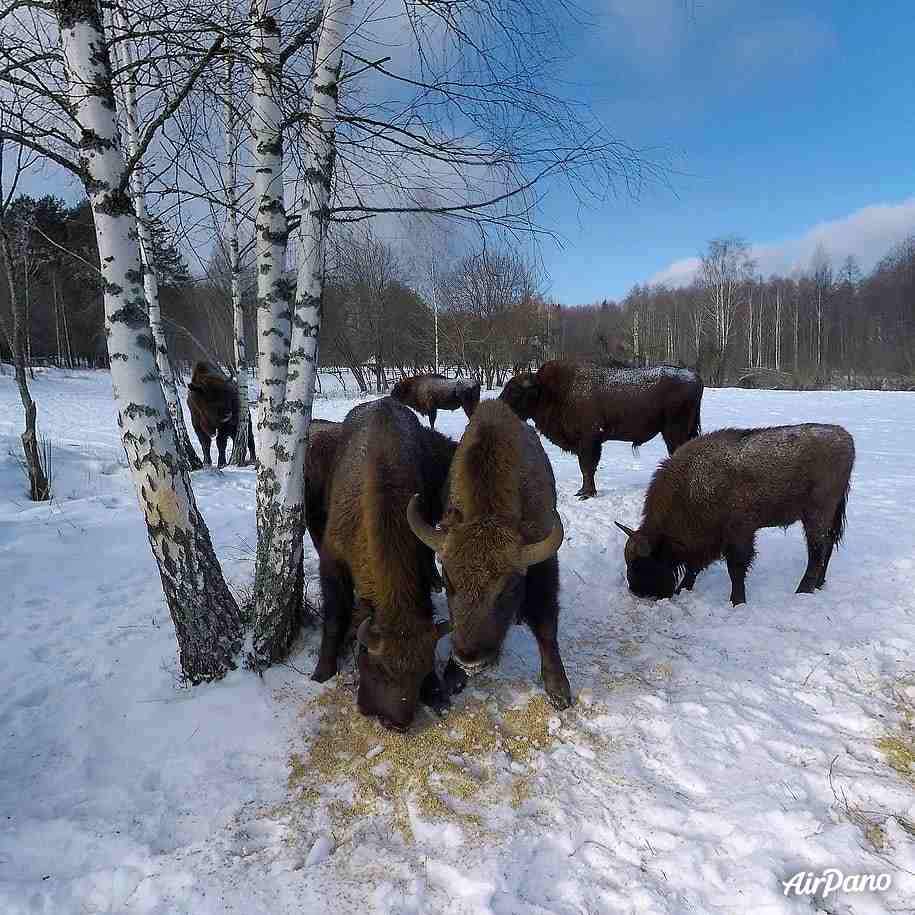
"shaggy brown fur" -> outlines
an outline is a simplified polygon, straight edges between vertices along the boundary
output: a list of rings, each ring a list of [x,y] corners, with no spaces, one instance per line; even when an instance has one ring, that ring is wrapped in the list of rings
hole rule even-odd
[[[406,519],[406,507],[413,493],[420,492],[432,524],[442,515],[441,495],[455,444],[422,428],[413,413],[388,397],[353,409],[342,424],[327,499],[326,527],[320,545],[320,572],[324,606],[324,628],[320,659],[313,678],[321,682],[336,673],[338,652],[349,629],[356,604],[371,611],[371,619],[359,658],[360,680],[357,703],[362,714],[377,715],[385,726],[403,730],[411,723],[418,699],[439,708],[444,701],[433,664],[438,633],[432,617],[431,589],[435,578],[434,554],[413,536]]]
[[[461,671],[478,669],[497,658],[511,622],[527,622],[539,645],[545,689],[556,708],[564,708],[571,704],[571,692],[557,645],[558,599],[558,560],[555,552],[561,539],[547,558],[528,566],[519,563],[519,552],[527,544],[543,543],[553,532],[558,521],[555,483],[552,469],[536,433],[514,415],[508,406],[498,401],[486,401],[478,407],[464,433],[451,466],[440,553],[451,615],[453,651],[446,673],[450,688],[459,690],[467,679]]]
[[[603,367],[582,363],[555,361],[545,363],[536,374],[520,374],[509,380],[500,396],[524,420],[533,418],[538,430],[557,446],[578,456],[583,480],[578,496],[583,499],[596,495],[594,475],[600,459],[602,443],[609,440],[626,441],[638,447],[661,433],[670,455],[685,442],[700,434],[700,411],[704,384],[698,374],[690,369],[662,366],[647,369]]]
[[[469,419],[480,401],[480,382],[471,383],[460,380],[448,379],[440,375],[430,374],[416,376],[398,381],[392,389],[391,396],[429,418],[431,427],[434,428],[437,411],[463,409]]]
[[[335,462],[336,453],[343,434],[343,423],[312,418],[309,428],[304,461],[305,493],[305,523],[316,551],[319,552],[327,520],[327,501],[329,486]]]
[[[223,467],[226,462],[225,452],[228,438],[236,436],[239,422],[239,402],[237,386],[214,369],[206,362],[196,363],[188,389],[187,403],[191,413],[192,423],[201,445],[204,464],[211,465],[211,438],[216,435],[218,454],[218,467]],[[249,415],[248,446],[251,460],[255,460],[255,451],[253,429]]]
[[[662,598],[674,594],[680,572],[685,572],[680,588],[692,589],[697,573],[719,558],[725,558],[732,584],[731,600],[734,605],[745,602],[745,575],[755,556],[755,532],[761,528],[804,523],[809,561],[797,593],[808,592],[823,587],[832,550],[843,537],[846,501],[855,454],[853,439],[841,426],[806,424],[768,428],[721,430],[685,444],[657,470],[646,494],[641,529],[629,533],[625,551],[630,588],[638,595]]]

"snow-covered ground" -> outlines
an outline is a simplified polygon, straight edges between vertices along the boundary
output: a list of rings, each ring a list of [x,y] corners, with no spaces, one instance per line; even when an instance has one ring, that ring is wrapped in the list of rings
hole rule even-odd
[[[874,913],[915,911],[915,659],[915,394],[706,390],[703,428],[819,421],[843,423],[855,436],[858,456],[849,505],[847,541],[833,559],[825,592],[795,597],[806,558],[800,528],[762,533],[745,605],[732,610],[724,566],[703,572],[694,592],[655,604],[633,598],[625,588],[622,535],[612,522],[637,523],[644,489],[663,452],[659,441],[634,454],[625,444],[607,444],[598,474],[599,498],[582,503],[572,498],[581,483],[576,460],[545,443],[557,474],[563,523],[561,649],[577,703],[558,715],[542,699],[535,641],[524,628],[511,631],[500,668],[474,681],[443,723],[421,713],[406,737],[388,734],[353,713],[351,669],[324,687],[310,682],[318,634],[307,633],[289,662],[258,677],[238,670],[216,685],[178,689],[174,638],[119,443],[107,374],[48,372],[33,384],[41,430],[55,443],[55,500],[30,505],[15,457],[22,414],[10,376],[0,377],[0,583],[6,595],[0,625],[0,913],[308,913],[671,913]],[[193,481],[227,576],[241,592],[252,575],[254,477],[251,469],[195,473]],[[785,897],[781,880],[830,867],[849,873],[892,874],[889,891]],[[319,399],[315,415],[341,419],[354,400]],[[464,414],[439,413],[439,429],[459,438]]]

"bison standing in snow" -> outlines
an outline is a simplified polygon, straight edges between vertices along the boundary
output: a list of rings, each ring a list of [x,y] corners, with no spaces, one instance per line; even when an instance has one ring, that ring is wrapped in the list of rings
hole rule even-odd
[[[434,622],[431,592],[437,578],[433,552],[414,537],[406,520],[407,506],[413,493],[420,492],[433,523],[442,515],[441,496],[456,443],[421,426],[415,414],[389,397],[353,408],[341,426],[326,498],[326,520],[318,554],[324,618],[320,657],[312,679],[322,682],[337,673],[337,656],[351,625],[355,608],[368,613],[357,628],[359,676],[358,709],[367,716],[377,716],[385,727],[403,731],[411,724],[418,700],[439,709],[447,704],[434,668],[435,647],[445,629]]]
[[[226,464],[226,445],[229,437],[236,438],[239,421],[239,399],[238,390],[234,383],[215,370],[206,361],[200,361],[195,366],[188,389],[187,403],[191,414],[192,423],[201,445],[204,465],[211,466],[211,444],[213,435],[217,438],[218,468]],[[248,449],[252,460],[256,459],[253,430],[249,414],[248,419]]]
[[[429,374],[402,379],[393,386],[391,396],[429,418],[430,427],[434,429],[437,411],[463,409],[469,419],[480,401],[480,382],[471,383],[460,380],[448,379],[441,375]]]
[[[578,456],[583,484],[577,494],[582,500],[596,495],[594,475],[600,459],[602,442],[610,440],[631,442],[635,446],[642,445],[661,433],[670,455],[684,443],[700,434],[700,410],[704,383],[695,371],[670,365],[645,369],[620,367],[606,368],[591,364],[552,360],[544,364],[536,374],[523,373],[509,380],[500,396],[522,420],[533,419],[538,430],[557,446]]]
[[[552,468],[536,433],[499,401],[486,401],[478,407],[465,431],[450,467],[446,511],[438,531],[419,514],[419,499],[414,496],[409,505],[409,524],[420,541],[440,555],[452,623],[452,654],[445,676],[450,689],[460,691],[468,675],[495,662],[511,623],[527,622],[536,638],[540,652],[544,686],[553,705],[561,709],[571,705],[571,690],[557,645],[559,575],[557,554],[563,539],[563,528],[556,510],[556,491]]]
[[[799,520],[804,524],[809,562],[796,592],[807,593],[823,587],[831,554],[844,532],[846,502],[855,454],[853,438],[840,426],[807,424],[755,429],[725,429],[701,437],[681,447],[656,472],[646,493],[641,527],[636,531],[616,522],[628,536],[625,551],[629,587],[637,596],[663,598],[693,586],[698,573],[719,558],[725,558],[732,586],[731,601],[735,606],[745,602],[745,576],[755,556],[755,531],[765,527],[786,527]]]
[[[338,447],[343,435],[344,423],[318,419],[312,419],[309,427],[304,460],[305,502],[305,523],[316,551],[319,551],[327,520],[327,498]]]

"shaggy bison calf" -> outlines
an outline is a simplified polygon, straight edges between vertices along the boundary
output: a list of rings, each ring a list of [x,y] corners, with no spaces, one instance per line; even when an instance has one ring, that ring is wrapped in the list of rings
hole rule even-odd
[[[832,550],[843,537],[847,495],[855,454],[853,438],[840,426],[807,424],[770,428],[721,430],[685,444],[656,471],[646,494],[641,527],[636,531],[615,522],[628,536],[625,551],[629,587],[638,597],[667,598],[681,589],[692,590],[697,574],[717,559],[725,558],[732,585],[731,601],[735,606],[745,602],[745,575],[755,556],[755,532],[764,527],[786,527],[799,520],[804,524],[809,562],[796,592],[802,593],[823,587]]]
[[[533,419],[538,430],[557,446],[578,456],[583,482],[577,494],[582,500],[596,495],[594,476],[600,459],[603,442],[610,440],[630,442],[635,446],[642,445],[660,433],[664,438],[669,454],[700,433],[700,410],[704,383],[694,370],[669,366],[660,366],[646,369],[619,367],[609,368],[583,363],[552,361],[544,364],[536,374],[523,373],[510,379],[500,396],[522,420]]]
[[[439,409],[451,411],[462,407],[467,417],[471,417],[480,399],[480,382],[470,383],[460,380],[448,379],[439,375],[430,374],[416,376],[399,381],[392,387],[391,396],[429,418],[430,426],[434,428],[437,413]]]
[[[187,403],[191,414],[192,424],[200,442],[205,466],[211,466],[211,443],[213,435],[217,438],[218,468],[226,464],[226,447],[229,436],[234,440],[237,434],[239,419],[239,399],[237,386],[215,370],[206,362],[200,361],[195,366],[188,389]],[[248,449],[251,461],[255,460],[254,434],[249,414],[248,419]]]
[[[409,726],[419,700],[439,710],[448,704],[434,669],[435,645],[445,630],[434,622],[431,592],[437,577],[433,553],[413,536],[406,518],[407,506],[413,493],[421,492],[432,519],[437,522],[442,510],[441,498],[455,443],[421,426],[413,412],[388,397],[352,409],[339,430],[327,430],[338,437],[329,481],[321,484],[326,508],[318,553],[324,617],[320,657],[312,679],[322,682],[337,673],[337,656],[357,614],[363,618],[357,628],[359,680],[357,703],[361,714],[378,717],[385,727],[403,731]]]
[[[467,676],[495,662],[512,622],[528,623],[538,643],[544,687],[554,707],[561,709],[571,705],[571,690],[557,645],[559,571],[557,554],[563,539],[563,528],[556,510],[556,492],[552,468],[535,431],[517,419],[506,405],[492,399],[481,404],[466,429],[451,464],[446,511],[439,531],[421,517],[415,495],[407,510],[411,528],[420,541],[440,555],[452,623],[452,655],[446,670],[446,683],[452,692],[462,689]]]

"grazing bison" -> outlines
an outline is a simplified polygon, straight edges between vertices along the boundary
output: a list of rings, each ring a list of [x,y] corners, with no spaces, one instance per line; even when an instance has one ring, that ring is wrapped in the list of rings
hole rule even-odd
[[[211,466],[211,438],[216,435],[218,454],[218,468],[226,464],[226,445],[229,437],[236,438],[239,420],[239,400],[237,386],[204,361],[199,361],[195,366],[188,389],[187,403],[191,413],[192,423],[202,448],[204,465]],[[249,414],[248,419],[248,448],[251,460],[255,459],[254,434]]]
[[[430,426],[434,429],[437,411],[463,409],[469,419],[480,401],[480,382],[471,383],[460,380],[451,380],[439,375],[429,374],[416,376],[398,381],[392,389],[391,396],[429,418]]]
[[[636,531],[616,523],[628,536],[625,551],[629,587],[637,596],[667,598],[680,589],[692,590],[697,574],[719,558],[725,558],[732,585],[731,601],[735,606],[745,602],[745,575],[755,556],[755,532],[761,528],[804,523],[809,562],[796,592],[809,592],[823,587],[831,552],[843,537],[846,502],[855,453],[853,438],[842,428],[834,425],[808,424],[755,429],[723,429],[686,444],[657,469],[645,497],[642,526]]]
[[[327,494],[326,522],[319,552],[324,619],[320,657],[312,679],[322,682],[337,673],[337,657],[357,606],[364,617],[358,627],[359,657],[358,709],[367,716],[377,716],[385,727],[403,731],[409,726],[419,700],[440,710],[447,704],[434,668],[435,644],[445,630],[434,622],[431,590],[436,577],[433,553],[412,535],[405,513],[412,493],[420,491],[433,521],[441,517],[441,497],[455,443],[422,427],[414,413],[388,397],[354,408],[343,422]]]
[[[465,431],[450,467],[446,508],[440,531],[434,528],[419,514],[419,499],[415,495],[409,506],[410,527],[421,541],[440,555],[452,622],[452,655],[445,673],[449,688],[459,692],[468,675],[496,661],[511,622],[527,622],[537,640],[545,689],[554,706],[561,709],[571,705],[571,692],[557,644],[559,574],[557,554],[563,539],[563,528],[556,510],[556,492],[552,468],[536,433],[499,401],[486,401],[477,409]]]
[[[510,379],[500,396],[522,420],[533,418],[538,430],[557,446],[578,456],[583,482],[577,494],[582,500],[596,495],[594,475],[600,459],[602,443],[609,440],[625,441],[639,447],[659,433],[663,436],[669,454],[700,433],[700,409],[704,383],[694,370],[669,366],[649,368],[607,368],[581,363],[554,361],[544,364],[536,374],[523,373]]]
[[[320,547],[327,521],[327,497],[338,446],[343,436],[344,423],[313,418],[309,426],[304,462],[305,494],[305,523],[316,551],[320,552]]]

